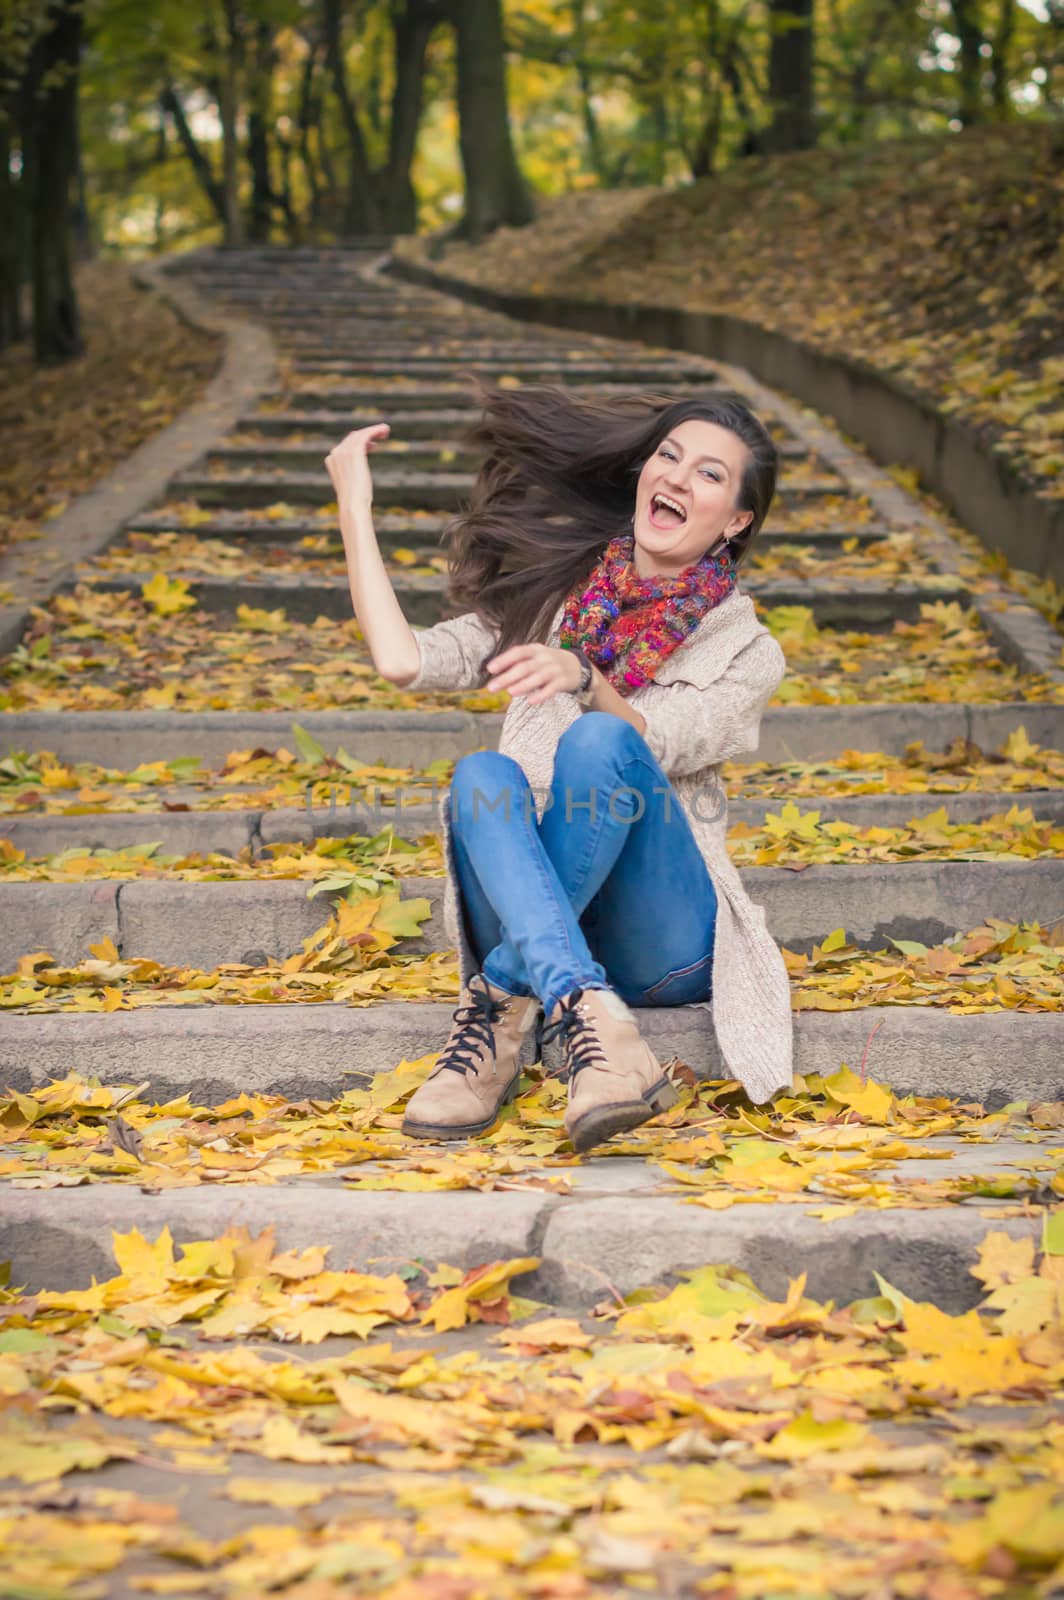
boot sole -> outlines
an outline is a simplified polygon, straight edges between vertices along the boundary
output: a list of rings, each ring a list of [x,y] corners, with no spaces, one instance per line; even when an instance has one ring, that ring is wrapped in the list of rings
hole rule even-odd
[[[637,1100],[618,1102],[590,1109],[573,1122],[567,1129],[574,1150],[581,1154],[619,1133],[628,1131],[646,1122],[676,1104],[679,1098],[678,1092],[667,1076],[663,1077]]]
[[[488,1130],[494,1126],[504,1106],[516,1098],[522,1074],[519,1070],[508,1086],[495,1109],[489,1117],[478,1122],[463,1125],[411,1122],[404,1118],[400,1131],[409,1137],[441,1141],[465,1139]]]

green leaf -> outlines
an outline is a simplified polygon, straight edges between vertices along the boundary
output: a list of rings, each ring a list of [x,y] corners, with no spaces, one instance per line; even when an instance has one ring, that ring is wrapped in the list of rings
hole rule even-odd
[[[336,761],[347,771],[355,773],[365,769],[368,764],[349,755],[343,748],[339,747],[335,754]]]
[[[1042,1249],[1045,1254],[1055,1256],[1064,1255],[1064,1207],[1060,1207],[1044,1215],[1043,1224]]]
[[[891,943],[904,954],[915,957],[926,955],[928,947],[921,943],[913,941],[890,939]]]
[[[303,760],[310,763],[319,764],[328,760],[328,755],[324,747],[297,723],[292,723],[291,728],[298,751]]]
[[[402,899],[397,896],[385,900],[374,921],[374,929],[401,937],[416,937],[420,932],[420,926],[431,914],[431,903],[427,898],[421,897]]]
[[[49,1350],[55,1347],[57,1342],[54,1338],[42,1332],[29,1328],[13,1328],[0,1333],[0,1354],[33,1352]]]

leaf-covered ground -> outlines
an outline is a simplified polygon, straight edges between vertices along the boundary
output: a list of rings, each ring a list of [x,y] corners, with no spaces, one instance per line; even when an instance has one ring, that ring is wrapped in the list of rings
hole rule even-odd
[[[84,1291],[1,1292],[0,1387],[5,1397],[0,1533],[10,1594],[102,1600],[121,1582],[131,1594],[285,1595],[297,1600],[339,1600],[354,1593],[389,1600],[591,1600],[624,1592],[727,1599],[1037,1600],[1057,1593],[1064,1578],[1064,1429],[1052,1403],[1064,1371],[1064,1243],[1060,1212],[1046,1220],[1041,1242],[990,1231],[973,1266],[979,1306],[954,1316],[878,1280],[878,1294],[844,1307],[810,1297],[802,1274],[774,1299],[736,1268],[702,1265],[670,1289],[652,1286],[577,1317],[519,1294],[536,1257],[489,1262],[472,1271],[410,1264],[378,1276],[329,1262],[323,1248],[279,1251],[272,1234],[236,1230],[175,1249],[168,1229],[149,1239],[134,1230],[113,1236],[116,1274]]]
[[[1002,447],[1043,495],[1064,495],[1064,409],[1064,279],[1061,223],[1064,186],[1060,124],[1030,123],[936,137],[746,161],[680,190],[654,193],[622,217],[596,211],[596,195],[583,192],[543,205],[544,221],[524,230],[501,229],[482,245],[431,246],[442,269],[494,287],[504,280],[513,291],[546,291],[727,312],[887,371],[980,427],[990,448]],[[401,241],[400,251],[424,255],[426,241]]]
[[[294,751],[286,748],[234,750],[218,768],[210,768],[194,756],[146,762],[132,769],[119,769],[88,762],[65,763],[49,751],[11,752],[0,762],[0,813],[83,814],[145,810],[172,811],[286,807],[294,805],[387,807],[428,803],[449,782],[454,762],[441,760],[421,769],[388,767],[360,762],[341,749],[332,757],[297,724],[292,724]],[[830,761],[726,763],[721,771],[728,796],[788,800],[879,794],[950,794],[990,792],[1016,795],[1064,786],[1064,753],[1032,744],[1021,727],[994,753],[960,741],[946,751],[931,752],[915,741],[901,757],[875,751],[847,751]]]
[[[373,837],[359,834],[317,839],[315,844],[272,842],[257,856],[248,845],[238,852],[167,852],[159,841],[101,848],[75,844],[51,855],[33,856],[0,836],[0,882],[75,882],[99,879],[159,878],[187,881],[306,879],[320,893],[374,876],[442,875],[445,870],[440,835],[429,834],[414,842],[388,831]],[[1064,854],[1064,824],[1037,818],[1031,809],[1015,805],[981,822],[950,822],[946,807],[898,826],[864,826],[841,820],[821,820],[819,812],[787,802],[779,812],[768,810],[762,826],[736,822],[728,832],[729,853],[738,866],[894,863],[917,860],[1028,860]]]
[[[0,1009],[30,1012],[56,1011],[107,1012],[150,1006],[345,1002],[360,1007],[378,1000],[422,1000],[455,998],[459,991],[457,961],[452,952],[406,953],[400,941],[416,935],[432,909],[426,897],[399,898],[397,887],[382,878],[365,888],[357,885],[336,901],[332,915],[289,956],[262,964],[226,963],[211,971],[161,964],[147,951],[121,955],[109,937],[89,946],[90,955],[72,966],[59,966],[45,950],[21,956],[14,972],[0,976]],[[881,1005],[937,1006],[959,1015],[1001,1011],[1048,1012],[1064,1010],[1064,921],[1047,930],[1036,924],[1014,925],[990,916],[985,924],[933,948],[906,939],[874,951],[848,945],[844,928],[834,930],[808,954],[783,951],[792,982],[792,1004],[796,1010],[842,1011]]]
[[[129,269],[117,262],[100,260],[78,268],[77,285],[86,350],[83,356],[58,368],[35,368],[29,343],[21,343],[0,354],[0,454],[0,546],[33,537],[43,520],[55,515],[125,459],[135,447],[177,417],[202,394],[220,360],[220,340],[187,326],[157,295],[135,288]]]
[[[398,1192],[534,1188],[567,1194],[604,1155],[575,1156],[562,1122],[565,1086],[538,1066],[527,1072],[522,1092],[488,1133],[458,1144],[431,1144],[404,1136],[400,1126],[404,1105],[437,1058],[432,1055],[400,1065],[330,1102],[243,1092],[218,1106],[194,1105],[187,1094],[160,1105],[145,1097],[146,1084],[111,1087],[73,1074],[30,1092],[8,1092],[0,1098],[0,1178],[21,1189],[122,1181],[150,1190],[218,1183],[272,1184],[315,1175],[337,1175],[354,1188]],[[997,1112],[939,1097],[904,1096],[844,1066],[829,1077],[797,1075],[793,1088],[767,1108],[751,1107],[737,1082],[698,1083],[688,1066],[674,1057],[668,1067],[681,1095],[673,1110],[608,1145],[606,1163],[639,1164],[641,1191],[669,1193],[709,1210],[776,1201],[815,1206],[814,1216],[835,1220],[861,1206],[914,1208],[1000,1200],[997,1217],[1029,1215],[1028,1206],[1064,1196],[1064,1104],[1015,1102]],[[907,1175],[907,1162],[922,1163],[917,1176]]]
[[[82,585],[35,609],[21,644],[0,661],[0,710],[223,709],[261,710],[354,708],[502,710],[510,697],[484,690],[455,694],[405,692],[378,676],[365,650],[356,621],[318,617],[312,624],[288,618],[283,607],[267,608],[238,603],[232,617],[219,616],[199,608],[184,582],[158,571],[141,590],[98,591]],[[807,605],[781,605],[763,611],[763,619],[784,648],[789,668],[775,704],[837,704],[875,701],[926,702],[1029,700],[1064,702],[1064,686],[1004,663],[975,613],[954,601],[922,604],[918,622],[897,621],[884,633],[819,626]]]

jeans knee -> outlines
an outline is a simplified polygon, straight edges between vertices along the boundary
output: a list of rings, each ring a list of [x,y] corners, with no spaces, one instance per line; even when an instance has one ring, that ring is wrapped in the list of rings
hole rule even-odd
[[[557,756],[570,755],[580,762],[582,770],[589,761],[614,760],[625,757],[643,742],[635,727],[623,718],[605,712],[587,711],[561,734]]]
[[[495,751],[477,751],[460,758],[456,765],[451,784],[451,822],[457,825],[495,812],[505,818],[512,807],[518,804],[527,786],[527,781],[519,764],[510,757]]]

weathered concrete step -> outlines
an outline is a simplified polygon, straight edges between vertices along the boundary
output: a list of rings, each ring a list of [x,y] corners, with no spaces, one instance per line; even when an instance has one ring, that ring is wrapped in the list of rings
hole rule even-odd
[[[945,577],[940,583],[923,585],[849,581],[836,589],[823,582],[766,580],[753,570],[744,581],[744,587],[763,609],[779,606],[809,606],[819,626],[889,630],[896,621],[918,621],[921,605],[954,600],[967,605],[969,591],[962,584]],[[263,580],[213,578],[175,568],[168,576],[185,579],[200,608],[218,615],[232,615],[239,604],[270,608],[283,607],[288,618],[310,622],[319,616],[346,621],[353,613],[347,578],[329,579],[314,575]],[[445,575],[402,574],[394,579],[394,589],[406,618],[415,626],[429,626],[456,613],[447,599]],[[60,589],[71,592],[79,581],[109,592],[137,590],[153,576],[149,573],[92,574],[67,581]]]
[[[400,1063],[440,1050],[448,1035],[456,1001],[407,1001],[352,1007],[331,1002],[245,1005],[155,1006],[108,1014],[0,1012],[0,1085],[22,1091],[66,1075],[74,1062],[82,1074],[110,1083],[150,1081],[150,1094],[159,1103],[187,1092],[195,1103],[217,1104],[242,1091],[331,1099]],[[944,1008],[893,1006],[795,1014],[795,1072],[830,1076],[844,1063],[857,1070],[868,1046],[866,1072],[900,1094],[943,1095],[996,1108],[1013,1100],[1050,1101],[1064,1097],[1064,1016],[1013,1012],[953,1016]],[[640,1030],[661,1062],[677,1055],[704,1079],[724,1076],[709,1006],[639,1009]],[[562,1065],[557,1041],[546,1046],[544,1060],[553,1071]]]
[[[234,615],[239,604],[269,608],[282,607],[291,620],[311,622],[321,615],[336,620],[349,620],[353,615],[350,591],[345,578],[330,580],[311,575],[304,579],[286,577],[275,581],[212,578],[175,568],[167,575],[187,581],[190,592],[204,611],[223,617]],[[441,577],[405,574],[394,583],[406,619],[416,626],[429,626],[455,612],[446,602],[444,581]],[[78,582],[108,592],[138,590],[150,577],[151,573],[113,575],[89,573],[62,585],[60,591],[72,591]]]
[[[209,451],[205,458],[212,471],[256,469],[267,473],[282,469],[293,472],[319,471],[334,441],[328,437],[289,443],[274,439],[258,444],[220,444]],[[420,440],[413,445],[404,440],[397,425],[396,437],[382,442],[373,452],[373,471],[386,471],[391,468],[414,472],[476,473],[483,455],[462,448],[460,444],[437,438]],[[848,492],[848,486],[827,464],[804,451],[800,457],[804,470],[818,470],[820,484],[832,482],[840,493]],[[788,492],[796,486],[787,478],[787,462],[797,456],[797,451],[785,454],[781,492]]]
[[[331,535],[338,551],[343,549],[337,521],[298,515],[298,509],[292,508],[294,515],[283,519],[257,519],[246,512],[214,509],[210,518],[185,528],[178,518],[159,511],[144,512],[130,519],[109,543],[123,544],[125,532],[161,532],[177,530],[186,535],[275,544],[304,539],[309,536]],[[449,521],[447,517],[430,513],[418,514],[374,508],[374,527],[382,546],[430,544],[439,546],[441,534]]]
[[[274,520],[256,519],[244,511],[213,508],[210,517],[189,527],[182,527],[179,518],[156,511],[140,513],[124,523],[124,531],[149,532],[179,531],[187,535],[252,543],[280,544],[331,533],[339,551],[341,545],[338,524],[318,518],[296,516]],[[450,519],[444,515],[422,514],[374,508],[374,527],[383,549],[431,544],[439,546],[440,536]],[[844,542],[856,541],[859,546],[882,540],[891,530],[881,524],[850,528],[817,528],[796,532],[773,526],[770,521],[758,534],[757,549],[782,545],[807,545],[828,551],[837,550]],[[117,545],[126,542],[121,532],[110,542]]]
[[[514,363],[536,368],[546,364],[556,368],[587,367],[595,371],[636,371],[660,378],[669,360],[649,353],[633,358],[631,346],[608,349],[569,348],[544,339],[538,342],[501,337],[479,329],[454,330],[444,321],[393,320],[383,332],[378,307],[329,318],[328,339],[322,336],[322,318],[312,328],[281,315],[270,316],[271,330],[282,335],[289,358],[298,368],[307,357],[329,362],[349,359],[408,366],[416,372],[426,367],[467,363],[501,370]],[[715,376],[715,369],[693,362],[685,369],[685,377]]]
[[[10,882],[3,887],[8,916],[0,930],[0,970],[12,972],[21,955],[45,949],[63,966],[87,957],[89,944],[110,936],[123,955],[210,969],[231,961],[255,966],[290,955],[327,920],[331,903],[326,895],[310,899],[306,880],[204,882],[144,878],[87,882]],[[993,916],[1009,921],[1056,922],[1064,910],[1064,859],[1043,858],[1027,861],[921,861],[868,865],[812,866],[798,873],[784,868],[743,868],[740,876],[753,899],[764,907],[772,937],[792,950],[808,950],[838,926],[845,928],[852,944],[875,950],[895,938],[934,944]],[[399,880],[402,898],[425,896],[433,910],[418,938],[403,942],[402,949],[412,953],[450,948],[442,919],[443,878],[410,877]]]
[[[223,506],[242,507],[264,506],[279,501],[322,506],[335,501],[335,492],[323,464],[318,472],[278,471],[271,475],[206,474],[198,466],[175,474],[169,485],[169,497],[194,498],[205,507]],[[468,474],[445,472],[401,472],[391,466],[373,471],[374,505],[381,506],[454,510],[468,498],[473,482]],[[779,504],[806,502],[827,496],[845,495],[848,491],[840,478],[783,483],[776,498]]]
[[[192,498],[205,507],[257,507],[279,502],[293,502],[306,505],[325,505],[335,501],[335,492],[323,464],[317,472],[279,471],[271,475],[205,474],[199,466],[175,474],[169,484],[169,497]],[[377,468],[373,480],[375,506],[454,510],[468,497],[473,480],[467,473],[403,471]]]
[[[407,439],[431,440],[441,448],[447,447],[448,441],[440,437],[444,429],[451,429],[455,434],[478,421],[479,412],[473,408],[432,411],[407,410],[391,405],[386,418],[364,410],[355,414],[325,410],[319,413],[301,412],[256,412],[241,417],[233,430],[236,434],[254,433],[282,437],[292,433],[303,434],[312,433],[332,443],[354,430],[385,419],[393,424],[392,442]],[[788,434],[777,424],[782,433],[776,440],[778,453],[785,459],[803,458],[812,453],[807,445]]]
[[[468,406],[475,399],[470,381],[434,382],[408,375],[397,374],[390,384],[375,384],[371,380],[345,387],[339,382],[307,381],[296,387],[262,396],[262,405],[268,409],[272,404],[281,410],[347,410],[357,412],[384,407],[413,407],[419,410]],[[631,384],[606,381],[593,383],[582,381],[576,387],[587,394],[605,397],[631,393]],[[667,392],[679,396],[712,392],[726,387],[717,380],[693,383],[669,380]]]
[[[240,468],[253,467],[268,471],[280,468],[302,471],[314,471],[321,468],[333,441],[323,439],[288,445],[277,440],[255,445],[220,445],[209,451],[204,459],[214,468]],[[445,440],[422,440],[412,446],[386,441],[372,453],[374,471],[393,466],[407,471],[430,472],[434,470],[475,473],[482,457]]]
[[[342,837],[356,832],[373,835],[390,826],[399,837],[414,839],[439,829],[439,808],[429,803],[386,805],[373,801],[348,805],[291,806],[265,810],[251,806],[238,810],[89,812],[76,815],[0,814],[0,835],[34,859],[76,847],[112,850],[159,840],[163,853],[222,852],[233,855],[248,846],[257,852],[270,843],[308,842],[320,837]],[[944,809],[951,823],[984,820],[1016,806],[1030,810],[1039,821],[1064,822],[1064,789],[1025,791],[796,797],[794,801],[803,812],[816,811],[823,822],[842,820],[859,827],[893,827]],[[759,826],[767,812],[779,812],[790,796],[761,799],[731,799],[727,808],[730,822]],[[190,787],[157,790],[157,802],[196,804],[201,793]]]
[[[512,376],[524,383],[557,383],[565,386],[590,383],[616,383],[672,385],[675,381],[715,383],[715,370],[692,364],[674,370],[666,360],[641,360],[568,361],[563,355],[513,359],[443,353],[422,357],[400,353],[391,358],[384,343],[378,359],[347,356],[326,350],[318,355],[300,353],[297,368],[305,373],[330,372],[339,376],[377,378],[395,375],[436,382],[473,371],[493,376]]]
[[[145,761],[192,755],[209,764],[220,764],[234,749],[293,747],[292,723],[299,722],[330,754],[341,748],[365,763],[417,768],[497,745],[503,714],[454,711],[317,711],[275,712],[221,711],[187,713],[133,710],[96,712],[5,712],[0,715],[0,747],[5,751],[50,750],[65,762],[98,761],[103,751],[110,766],[131,768]],[[1023,726],[1030,741],[1046,748],[1064,749],[1064,705],[1018,701],[993,703],[894,703],[769,707],[762,720],[757,758],[770,763],[828,759],[851,749],[903,755],[909,744],[920,740],[928,750],[944,750],[960,738],[988,752],[999,749],[1012,732]]]
[[[473,407],[458,408],[418,409],[418,402],[413,398],[400,405],[389,405],[386,416],[365,406],[354,413],[327,409],[317,412],[307,409],[296,411],[262,411],[246,414],[240,418],[234,431],[238,433],[258,433],[283,436],[294,432],[319,434],[333,440],[343,438],[349,432],[386,419],[393,424],[393,438],[439,439],[443,430],[452,429],[455,433],[475,423],[479,414]]]
[[[411,1258],[469,1268],[497,1259],[535,1256],[540,1270],[514,1281],[516,1291],[542,1301],[577,1309],[602,1300],[604,1280],[621,1295],[707,1262],[732,1264],[748,1272],[764,1291],[782,1301],[799,1263],[811,1296],[843,1303],[876,1293],[876,1272],[904,1294],[958,1312],[976,1303],[982,1290],[969,1272],[988,1231],[1039,1240],[1042,1215],[989,1221],[972,1205],[916,1210],[861,1210],[827,1227],[802,1204],[743,1204],[722,1212],[687,1205],[680,1197],[650,1194],[652,1175],[601,1157],[586,1164],[595,1181],[608,1170],[608,1188],[588,1184],[566,1197],[529,1193],[414,1193],[362,1190],[338,1177],[288,1180],[272,1187],[224,1184],[144,1193],[134,1185],[98,1183],[83,1188],[4,1192],[0,1225],[0,1256],[12,1261],[11,1283],[33,1289],[85,1287],[114,1273],[111,1233],[136,1227],[151,1240],[167,1225],[177,1243],[217,1236],[231,1226],[276,1230],[277,1249],[287,1251],[328,1244],[330,1266],[340,1269]],[[956,1162],[955,1175],[1001,1172],[978,1148]]]

